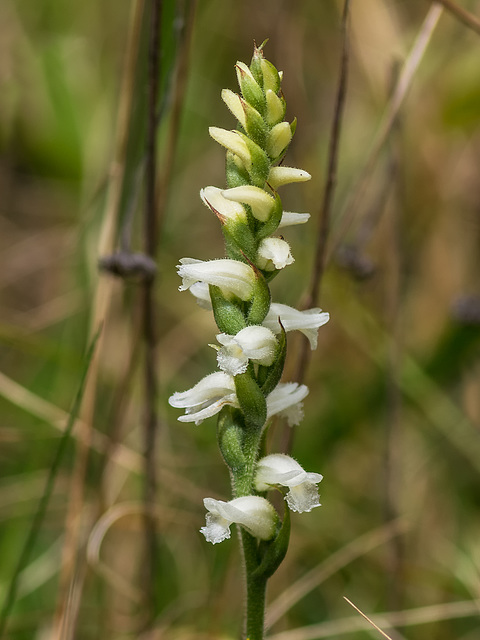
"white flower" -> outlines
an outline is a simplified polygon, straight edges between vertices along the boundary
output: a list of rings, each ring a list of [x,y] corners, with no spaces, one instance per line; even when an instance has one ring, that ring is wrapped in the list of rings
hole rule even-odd
[[[269,329],[265,327],[257,325],[245,327],[234,336],[223,333],[217,335],[218,342],[223,345],[218,351],[217,356],[218,365],[225,373],[234,376],[246,371],[249,360],[265,366],[269,366],[273,363],[276,353],[277,341],[273,332]]]
[[[311,175],[305,171],[300,169],[283,166],[271,167],[267,181],[270,186],[275,190],[280,186],[295,182],[303,182],[311,179]]]
[[[283,239],[274,237],[270,237],[262,240],[259,245],[257,255],[257,261],[259,268],[268,271],[272,271],[275,269],[281,269],[295,261],[291,254],[289,244]]]
[[[251,208],[252,213],[255,218],[262,222],[267,221],[273,211],[275,204],[274,198],[259,187],[249,185],[245,185],[223,190],[222,194],[225,199],[239,203],[248,204]]]
[[[306,223],[310,217],[310,213],[300,213],[286,212],[284,211],[280,222],[278,228]]]
[[[273,454],[263,458],[258,462],[255,480],[255,486],[257,490],[262,492],[276,486],[283,486],[290,489],[285,498],[291,510],[298,512],[308,512],[320,505],[317,485],[324,477],[320,474],[307,472],[292,458],[284,454]]]
[[[309,389],[304,385],[300,385],[294,381],[290,383],[279,383],[271,393],[266,397],[267,407],[267,420],[274,415],[279,415],[286,418],[289,426],[295,426],[299,424],[303,417],[303,399],[308,395]]]
[[[246,221],[246,212],[243,206],[239,203],[223,197],[222,193],[222,189],[212,186],[208,186],[200,190],[200,196],[204,204],[212,210],[223,223],[226,219],[235,220]]]
[[[270,329],[277,334],[281,332],[281,325],[286,332],[294,330],[299,330],[308,338],[312,350],[317,348],[318,328],[327,323],[329,319],[329,314],[316,308],[300,311],[290,306],[278,303],[272,303],[268,313],[262,324]]]
[[[180,291],[187,290],[196,282],[202,282],[213,285],[219,286],[224,292],[233,294],[245,301],[250,299],[253,293],[253,288],[255,281],[255,274],[249,265],[242,262],[230,259],[222,259],[207,261],[203,261],[190,258],[183,258],[177,267],[178,273],[183,279],[182,285],[179,288]]]
[[[195,422],[195,424],[199,424],[205,419],[219,413],[224,405],[238,406],[238,401],[236,396],[234,379],[230,376],[223,372],[215,372],[208,375],[198,382],[195,386],[188,390],[183,392],[176,392],[168,399],[169,403],[172,407],[185,409],[185,415],[179,417],[178,420],[184,422]]]
[[[274,536],[278,516],[273,506],[264,498],[257,496],[245,496],[226,502],[208,498],[204,498],[204,504],[208,512],[206,516],[206,526],[200,530],[208,542],[215,544],[230,538],[230,526],[234,523],[242,525],[251,535],[262,540],[269,540]]]

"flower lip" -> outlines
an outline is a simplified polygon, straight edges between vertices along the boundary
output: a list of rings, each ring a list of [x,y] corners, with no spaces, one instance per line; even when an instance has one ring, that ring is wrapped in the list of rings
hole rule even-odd
[[[285,487],[289,489],[285,498],[291,510],[298,512],[309,512],[315,507],[320,506],[317,485],[324,478],[321,474],[305,471],[296,460],[285,454],[272,454],[263,458],[258,462],[255,480],[255,486],[258,491],[266,491],[273,487]]]
[[[309,392],[308,387],[294,382],[289,383],[279,383],[271,393],[267,397],[267,420],[275,415],[285,417],[289,426],[295,426],[299,424],[303,417],[303,404],[302,402]]]
[[[260,268],[267,271],[272,271],[276,269],[281,269],[293,263],[294,259],[291,254],[289,244],[283,239],[275,237],[270,237],[262,240],[258,248],[257,259],[257,263]]]

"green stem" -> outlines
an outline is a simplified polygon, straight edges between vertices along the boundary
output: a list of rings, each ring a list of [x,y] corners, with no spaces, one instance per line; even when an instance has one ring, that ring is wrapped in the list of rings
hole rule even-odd
[[[245,627],[246,635],[246,640],[263,640],[264,636],[265,601],[267,578],[263,577],[253,577],[253,573],[258,566],[257,543],[256,539],[242,528],[242,547],[244,558],[246,574],[247,605],[246,610],[246,623]]]

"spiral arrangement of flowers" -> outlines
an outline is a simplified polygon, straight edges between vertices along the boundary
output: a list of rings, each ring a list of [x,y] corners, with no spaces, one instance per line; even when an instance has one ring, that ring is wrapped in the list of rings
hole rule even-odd
[[[308,181],[311,176],[304,170],[280,165],[295,132],[296,122],[285,122],[286,103],[281,90],[282,74],[263,55],[263,45],[255,47],[250,67],[241,61],[235,65],[240,94],[224,88],[221,97],[239,123],[235,131],[211,127],[210,136],[226,149],[226,188],[208,186],[201,190],[201,200],[219,219],[225,240],[226,258],[206,261],[190,258],[181,259],[178,272],[182,279],[180,290],[191,290],[199,305],[212,310],[219,330],[217,350],[218,371],[208,375],[187,391],[174,393],[169,400],[172,406],[186,411],[178,420],[197,424],[218,413],[217,437],[220,450],[231,474],[233,499],[225,502],[206,497],[206,526],[201,529],[207,541],[215,544],[229,538],[232,522],[240,526],[247,581],[247,611],[246,636],[251,640],[263,639],[263,620],[266,583],[284,558],[288,546],[290,527],[290,510],[304,512],[320,505],[317,484],[323,479],[320,474],[307,472],[292,458],[283,454],[260,455],[263,439],[272,415],[284,417],[290,425],[297,425],[303,417],[302,402],[308,393],[308,388],[295,382],[281,382],[287,347],[286,333],[297,329],[306,335],[312,349],[316,348],[318,328],[328,321],[329,315],[317,308],[300,311],[281,303],[272,302],[268,283],[284,268],[294,262],[289,245],[283,237],[275,235],[279,229],[308,222],[309,214],[284,211],[278,189],[288,183]],[[286,497],[283,521],[265,495],[269,489],[279,489]]]

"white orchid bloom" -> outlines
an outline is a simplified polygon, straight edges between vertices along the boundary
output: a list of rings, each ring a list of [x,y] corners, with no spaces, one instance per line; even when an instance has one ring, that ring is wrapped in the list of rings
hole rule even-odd
[[[270,329],[277,334],[281,332],[281,326],[287,332],[294,330],[299,330],[308,338],[311,349],[317,349],[318,329],[329,321],[329,314],[318,308],[314,308],[301,311],[287,305],[276,303],[272,303],[268,312],[262,324]]]
[[[200,196],[204,204],[217,215],[218,218],[223,222],[228,219],[246,222],[247,218],[245,209],[240,203],[227,199],[222,195],[223,191],[222,189],[212,186],[208,186],[200,190]]]
[[[273,332],[269,329],[265,327],[257,325],[245,327],[234,336],[223,333],[217,335],[218,342],[223,346],[218,350],[217,359],[219,367],[226,373],[233,376],[237,375],[246,371],[249,360],[257,364],[269,366],[273,363],[275,357],[277,345],[277,340]]]
[[[290,183],[307,181],[311,179],[311,175],[304,170],[283,166],[276,166],[271,168],[269,174],[267,181],[270,186],[275,190],[279,187]]]
[[[289,426],[295,426],[299,424],[303,417],[303,401],[309,392],[307,385],[300,385],[294,381],[289,383],[279,383],[271,393],[266,397],[267,407],[267,420],[274,415],[285,417]]]
[[[284,211],[282,214],[281,220],[279,224],[278,228],[282,228],[284,227],[297,225],[306,223],[309,219],[311,217],[309,213],[300,213],[288,212]]]
[[[272,271],[276,269],[281,269],[293,263],[294,259],[291,254],[289,244],[283,239],[274,237],[270,237],[262,240],[259,245],[257,255],[257,261],[259,268],[268,271]]]
[[[257,496],[245,496],[226,502],[208,498],[204,498],[204,504],[208,512],[206,516],[206,526],[200,530],[208,542],[215,544],[231,537],[230,528],[231,524],[235,523],[241,525],[253,536],[262,540],[271,539],[275,533],[278,516],[273,506],[264,498]]]
[[[223,406],[228,405],[239,407],[235,389],[235,383],[232,377],[223,372],[215,372],[208,375],[198,382],[195,386],[188,390],[183,392],[176,392],[169,398],[168,402],[172,407],[185,409],[185,414],[177,419],[182,422],[195,422],[197,425],[207,418],[219,413]]]
[[[226,294],[231,293],[245,301],[249,300],[252,297],[255,280],[255,274],[250,266],[242,262],[230,259],[221,259],[205,261],[189,258],[183,258],[177,267],[178,273],[182,278],[183,282],[179,289],[181,291],[189,289],[195,282],[203,282],[209,284],[219,286]]]
[[[258,462],[255,480],[255,488],[261,492],[266,491],[273,487],[283,486],[290,489],[285,498],[290,509],[297,512],[308,512],[320,505],[317,485],[324,477],[320,474],[306,471],[292,458],[284,454],[273,454],[263,458]]]

